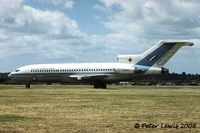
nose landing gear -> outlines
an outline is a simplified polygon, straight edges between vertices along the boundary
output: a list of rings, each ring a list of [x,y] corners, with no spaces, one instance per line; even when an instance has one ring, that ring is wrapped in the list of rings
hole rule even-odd
[[[30,84],[27,84],[26,83],[25,88],[30,88]]]

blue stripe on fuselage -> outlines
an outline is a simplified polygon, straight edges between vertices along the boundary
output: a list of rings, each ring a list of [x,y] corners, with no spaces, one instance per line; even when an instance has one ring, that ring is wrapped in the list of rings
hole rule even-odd
[[[135,65],[150,66],[154,65],[157,61],[161,58],[170,50],[177,44],[175,43],[165,43],[163,44],[151,53],[145,57],[137,63]],[[148,60],[152,57],[153,57],[153,56],[157,56],[152,60]]]

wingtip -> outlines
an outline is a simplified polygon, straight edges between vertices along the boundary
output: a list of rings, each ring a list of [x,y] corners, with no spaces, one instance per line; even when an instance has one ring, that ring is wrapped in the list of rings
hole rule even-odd
[[[192,42],[186,42],[184,43],[188,46],[193,46],[195,44]]]

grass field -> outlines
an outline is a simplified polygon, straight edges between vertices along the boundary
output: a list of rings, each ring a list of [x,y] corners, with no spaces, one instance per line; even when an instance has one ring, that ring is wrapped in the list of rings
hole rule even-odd
[[[0,133],[7,132],[55,132],[59,133],[64,132],[138,132],[200,132],[200,87],[163,87],[141,86],[108,86],[108,89],[93,89],[92,86],[82,85],[33,85],[31,89],[24,89],[24,86],[4,85],[0,85]],[[166,127],[166,128],[161,127],[161,123],[171,126],[176,126],[173,124],[178,124],[178,129]],[[156,128],[146,128],[143,123],[159,125]],[[134,125],[138,123],[140,128],[134,128]],[[185,128],[181,128],[182,125]]]

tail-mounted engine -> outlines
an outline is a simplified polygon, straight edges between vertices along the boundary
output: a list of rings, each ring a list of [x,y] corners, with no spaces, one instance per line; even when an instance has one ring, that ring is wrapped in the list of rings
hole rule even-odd
[[[169,69],[167,69],[163,67],[162,66],[161,74],[169,74]]]
[[[142,71],[142,69],[138,68],[117,68],[114,70],[116,73],[125,74],[137,73],[141,73]]]

